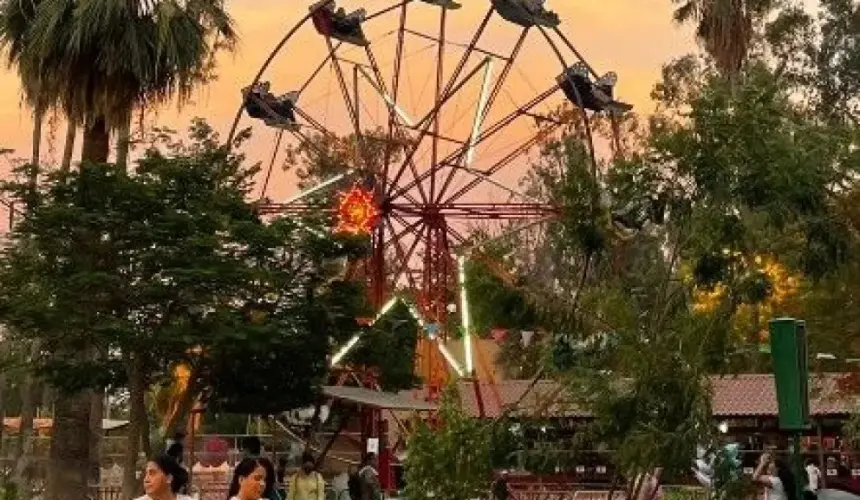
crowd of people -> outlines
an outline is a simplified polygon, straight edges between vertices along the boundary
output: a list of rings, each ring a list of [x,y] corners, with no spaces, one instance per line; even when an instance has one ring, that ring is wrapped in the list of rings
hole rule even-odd
[[[270,459],[262,455],[262,447],[259,439],[251,437],[243,442],[243,458],[235,465],[225,500],[326,500],[326,481],[318,470],[318,462],[312,453],[306,452],[301,456],[301,465],[295,473],[287,478],[287,458],[282,456],[276,468]],[[189,473],[182,464],[183,448],[180,439],[174,439],[168,446],[166,452],[150,459],[147,463],[143,477],[144,495],[136,500],[189,500]],[[351,472],[348,484],[348,495],[350,500],[382,500],[382,490],[379,482],[376,454],[368,453],[361,468]]]

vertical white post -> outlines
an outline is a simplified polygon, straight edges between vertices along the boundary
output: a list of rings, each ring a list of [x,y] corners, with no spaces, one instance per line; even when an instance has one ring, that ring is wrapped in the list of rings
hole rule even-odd
[[[467,376],[472,376],[474,367],[473,362],[471,336],[471,321],[468,300],[468,295],[466,289],[465,262],[465,255],[460,255],[457,259],[460,294],[460,302],[461,322],[463,330],[464,353],[466,370]]]

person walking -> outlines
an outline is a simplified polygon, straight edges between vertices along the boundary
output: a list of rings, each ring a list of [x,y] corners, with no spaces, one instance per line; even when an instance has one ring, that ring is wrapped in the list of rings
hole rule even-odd
[[[808,483],[804,493],[805,500],[813,500],[817,499],[819,491],[821,487],[821,478],[822,480],[821,472],[813,460],[808,460],[805,467],[808,479]]]
[[[359,472],[359,477],[361,481],[361,500],[382,500],[382,491],[377,469],[377,457],[375,453],[368,453],[365,459],[363,468]]]
[[[493,499],[496,500],[508,500],[510,495],[508,481],[508,471],[502,471],[498,478],[494,481],[491,487]]]
[[[316,461],[314,456],[307,452],[302,455],[302,464],[299,470],[291,478],[288,484],[287,493],[287,500],[325,500],[325,482],[321,474],[316,471]]]
[[[186,485],[188,481],[188,473],[177,462],[173,457],[163,454],[149,460],[146,466],[143,481],[144,495],[136,500],[190,500],[190,498],[179,493]]]
[[[252,458],[248,457],[243,459],[235,468],[233,476],[228,492],[228,500],[262,500],[267,485],[266,478],[266,469],[258,458]]]
[[[765,500],[802,500],[797,498],[795,477],[790,468],[784,461],[775,462],[769,453],[765,453],[760,457],[758,465],[754,473],[753,481],[759,485],[765,487]]]

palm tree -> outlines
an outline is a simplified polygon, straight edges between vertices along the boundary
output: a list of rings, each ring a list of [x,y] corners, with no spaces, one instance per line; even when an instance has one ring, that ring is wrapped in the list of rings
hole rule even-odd
[[[180,103],[188,99],[196,86],[207,78],[214,52],[223,47],[230,47],[237,37],[232,22],[221,0],[5,0],[0,5],[0,46],[6,49],[9,63],[17,69],[27,101],[63,111],[69,121],[83,128],[82,162],[103,163],[109,159],[110,132],[126,124],[135,108],[144,105],[156,105],[177,97]],[[55,405],[55,416],[50,458],[47,500],[78,500],[87,496],[87,471],[89,448],[90,399],[86,393],[60,398]],[[133,466],[141,443],[139,422],[146,415],[131,415],[128,473],[133,480]],[[131,363],[127,369],[134,373],[136,363]],[[129,379],[135,379],[137,374],[129,373]]]
[[[730,79],[734,79],[742,70],[751,49],[755,33],[755,27],[776,5],[779,0],[672,0],[677,6],[673,17],[677,23],[695,23],[697,37],[713,60],[721,74]]]

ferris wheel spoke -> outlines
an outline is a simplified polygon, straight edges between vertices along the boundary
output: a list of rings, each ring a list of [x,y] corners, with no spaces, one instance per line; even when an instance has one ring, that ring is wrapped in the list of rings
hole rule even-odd
[[[405,1],[401,7],[398,35],[396,44],[393,75],[392,80],[392,102],[395,106],[398,101],[399,95],[403,53],[405,40],[404,31],[406,25],[407,13],[407,4]],[[382,182],[382,192],[387,194],[392,152],[390,148],[386,148],[384,160]],[[388,136],[389,140],[393,139],[393,135],[395,127],[396,116],[394,107],[389,107],[388,126]]]
[[[482,132],[474,143],[474,146],[477,146],[495,135],[505,128],[516,119],[540,104],[558,91],[560,87],[556,84],[551,87],[531,100],[531,101],[498,121],[483,132]],[[439,163],[441,165],[446,165],[458,162],[459,158],[466,152],[467,145],[457,149]],[[407,184],[391,195],[392,199],[413,188],[413,184]],[[413,182],[419,183],[435,173],[430,169]],[[486,175],[491,175],[488,171]],[[453,196],[448,199],[454,198]]]
[[[410,124],[413,120],[396,104],[396,98],[393,98],[388,94],[382,74],[370,46],[366,46],[365,48],[370,67],[374,74],[372,79],[363,68],[359,68],[359,70],[387,105],[389,109],[389,118],[388,141],[386,141],[384,161],[386,170],[390,161],[392,142],[397,139],[394,134],[399,128],[397,127],[398,121],[391,119],[391,113],[396,113],[405,123]],[[418,177],[418,170],[413,158],[408,158],[408,165],[413,177]],[[419,184],[418,187],[420,197],[426,203],[430,200],[423,186]]]
[[[444,58],[447,9],[441,9],[440,18],[439,36],[437,44],[438,48],[436,63],[436,75],[434,105],[438,106],[441,96],[444,73]],[[431,168],[435,168],[438,159],[440,124],[439,113],[433,119],[433,132],[431,138]],[[430,200],[436,200],[436,175],[430,177]]]
[[[585,59],[559,28],[557,26],[552,28],[556,34],[562,41],[574,54],[578,59],[588,70],[595,78],[599,78],[600,75],[593,68]]]
[[[399,8],[404,8],[414,0],[405,0],[392,6],[387,7],[376,12],[368,15],[364,18],[364,22],[367,22],[390,12],[395,10]]]
[[[416,128],[420,128],[420,133],[414,144],[407,154],[407,161],[404,161],[390,184],[389,191],[397,189],[399,181],[405,171],[408,162],[412,160],[421,143],[430,130],[430,126],[441,108],[455,92],[452,92],[456,82],[463,70],[494,12],[494,8],[492,6],[488,11],[459,62],[441,97],[430,112],[416,124]],[[467,83],[470,78],[479,71],[483,63],[468,74],[457,87],[458,89]],[[422,184],[416,175],[412,186]]]
[[[326,37],[326,41],[331,57],[331,62],[342,93],[353,128],[359,152],[359,156],[363,156],[366,151],[363,137],[360,126],[358,105],[350,95],[350,91],[345,78],[339,59],[336,54],[330,37]],[[367,167],[367,159],[364,158]]]
[[[284,132],[283,128],[277,131],[275,144],[261,189],[260,195],[259,197],[261,200],[266,198],[267,191],[273,170],[274,164],[283,138]]]
[[[297,106],[293,108],[296,114],[307,122],[308,122],[309,126],[314,129],[328,138],[333,138],[337,136],[331,131],[330,131],[323,125],[316,120],[309,114],[302,109]]]
[[[469,146],[466,152],[464,166],[468,168],[472,165],[476,143],[484,119],[488,116],[512,69],[529,32],[529,28],[523,28],[518,39],[505,63],[503,68],[491,91],[487,95],[486,85],[489,81],[490,70],[491,66],[488,66],[485,82],[482,92],[469,141]],[[441,200],[445,195],[456,173],[456,169],[450,169],[436,200]]]
[[[478,53],[503,61],[507,60],[507,56],[480,47],[474,46],[472,51]],[[438,42],[438,38],[419,31],[407,28],[404,28],[404,32],[414,36],[420,38],[430,41]],[[453,42],[455,41],[448,41],[447,44],[462,48],[467,48],[468,44]]]
[[[457,81],[476,47],[495,10],[494,7],[490,7],[465,51],[448,81],[442,94],[444,96],[443,101],[452,94],[456,93],[455,86],[459,89],[463,85],[471,78],[472,74],[466,77],[457,86]],[[431,113],[419,122],[419,127],[426,120],[431,119],[434,114],[438,113],[438,104]]]
[[[529,140],[521,144],[503,158],[490,167],[485,170],[483,173],[487,178],[492,176],[511,163],[520,156],[524,154],[534,146],[538,144],[543,137],[555,130],[560,125],[554,124],[550,124],[547,129],[540,131],[532,136]],[[468,183],[446,199],[443,204],[451,203],[459,199],[482,182],[484,182],[484,179],[474,179]]]
[[[304,82],[297,92],[299,96],[303,93],[325,67],[331,60],[333,56],[338,50],[341,46],[343,42],[338,41],[333,50],[328,52],[326,56],[323,60],[315,69],[311,74],[308,79]]]
[[[405,272],[410,287],[414,290],[419,290],[414,277],[409,270],[409,263],[414,255],[420,242],[423,240],[423,236],[427,225],[423,225],[423,221],[419,219],[417,222],[420,226],[415,234],[415,238],[408,250],[398,257],[399,261],[399,265],[397,269],[393,274],[393,285],[397,283]],[[387,224],[393,227],[390,219],[386,219]],[[398,241],[398,245],[395,246],[396,250],[400,246]]]
[[[430,129],[433,122],[433,118],[452,96],[483,68],[488,64],[486,59],[468,73],[461,82],[456,85],[454,92],[445,92],[441,99],[434,107],[419,123],[420,131],[418,137],[414,140],[414,144],[410,147],[405,159],[390,183],[389,188],[389,192],[391,192],[399,187],[399,181],[409,165],[413,161],[421,143],[430,133]],[[407,191],[421,185],[423,180],[431,175],[435,175],[438,166],[433,166],[431,169],[420,175],[416,174],[413,180],[406,189],[401,188],[397,191],[397,195],[391,196],[394,198]]]

